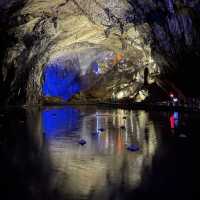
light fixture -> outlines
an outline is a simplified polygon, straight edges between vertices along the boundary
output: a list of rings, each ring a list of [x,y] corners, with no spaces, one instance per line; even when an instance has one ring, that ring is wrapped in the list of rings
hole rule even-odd
[[[178,102],[178,98],[173,98],[174,103],[175,102]]]

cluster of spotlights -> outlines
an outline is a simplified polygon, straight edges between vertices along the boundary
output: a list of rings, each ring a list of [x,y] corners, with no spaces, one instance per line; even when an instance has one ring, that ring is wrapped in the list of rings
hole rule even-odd
[[[173,102],[177,103],[178,102],[178,98],[172,93],[170,93],[170,97]]]

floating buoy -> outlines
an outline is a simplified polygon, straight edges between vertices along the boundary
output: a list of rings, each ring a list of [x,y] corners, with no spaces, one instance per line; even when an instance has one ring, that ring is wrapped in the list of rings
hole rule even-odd
[[[102,128],[97,129],[102,132],[105,131],[105,130],[106,129]]]
[[[128,146],[127,149],[127,150],[132,151],[139,151],[139,146],[134,144],[132,144]]]
[[[86,143],[87,142],[83,139],[81,139],[81,141],[80,139],[78,143],[81,145],[85,145]]]

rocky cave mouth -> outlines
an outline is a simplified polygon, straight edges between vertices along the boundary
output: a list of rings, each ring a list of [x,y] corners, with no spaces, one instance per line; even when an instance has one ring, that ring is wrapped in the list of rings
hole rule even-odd
[[[60,102],[75,101],[86,102],[90,100],[99,100],[129,98],[135,101],[143,101],[148,94],[143,87],[145,81],[144,72],[147,68],[149,73],[148,80],[149,85],[153,83],[167,91],[172,88],[181,96],[188,95],[194,95],[184,91],[185,87],[189,91],[193,91],[194,86],[198,81],[194,60],[199,60],[200,53],[199,48],[200,41],[199,30],[199,2],[167,0],[149,2],[143,1],[119,0],[115,1],[97,0],[88,1],[72,0],[67,1],[61,0],[52,2],[45,0],[41,1],[15,0],[0,4],[1,13],[2,17],[0,21],[1,27],[0,31],[3,48],[1,52],[1,71],[0,76],[2,95],[0,101],[10,103],[37,104],[44,101]],[[196,80],[195,84],[185,83],[186,78],[192,83],[192,78],[187,76],[188,72]]]

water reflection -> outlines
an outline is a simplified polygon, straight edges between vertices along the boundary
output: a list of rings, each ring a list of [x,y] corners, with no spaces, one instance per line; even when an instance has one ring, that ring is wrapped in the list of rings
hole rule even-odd
[[[173,112],[172,114],[171,112],[170,119],[170,125],[171,129],[177,128],[179,125],[179,113],[177,112]]]
[[[170,114],[170,124],[171,132],[173,135],[173,136],[181,138],[187,138],[191,136],[191,130],[189,129],[188,122],[189,122],[188,120],[189,116],[187,114],[176,112]]]
[[[78,199],[86,199],[90,200],[95,199],[112,199],[116,200],[123,199],[164,199],[192,199],[194,188],[197,171],[195,167],[198,161],[197,146],[193,141],[197,141],[195,138],[198,134],[200,116],[194,114],[178,113],[178,127],[174,129],[170,128],[170,120],[171,113],[165,112],[152,112],[99,109],[95,107],[81,107],[77,108],[67,107],[49,108],[30,108],[25,109],[19,108],[14,108],[3,111],[0,111],[0,153],[1,157],[0,174],[0,197],[6,197],[2,199],[24,198],[33,200],[44,199],[53,200]],[[141,151],[133,152],[127,151],[126,147],[131,144],[139,145]],[[85,139],[87,143],[84,147],[78,144],[79,139]],[[95,134],[99,128],[105,129]],[[175,120],[177,116],[173,113]]]
[[[66,107],[64,108],[45,109],[42,114],[43,129],[48,140],[48,147],[55,171],[57,172],[54,178],[54,182],[61,184],[62,192],[74,199],[88,198],[91,194],[95,200],[100,198],[109,199],[110,191],[120,189],[118,188],[132,189],[140,184],[143,168],[151,165],[153,156],[157,146],[157,142],[154,124],[149,120],[148,113],[141,111],[137,112],[120,110],[99,110],[96,108],[91,109]],[[130,144],[136,144],[140,146],[140,151],[136,153],[128,152],[125,147]],[[84,147],[78,144],[79,139],[83,139],[88,142]],[[100,128],[105,130],[100,132]],[[124,129],[120,128],[125,125]],[[95,131],[97,134],[93,134]]]
[[[57,108],[45,109],[42,113],[42,122],[44,133],[49,136],[52,136],[70,134],[77,128],[78,128],[78,123],[80,112],[76,109],[74,109],[70,107],[67,107],[63,108]]]

